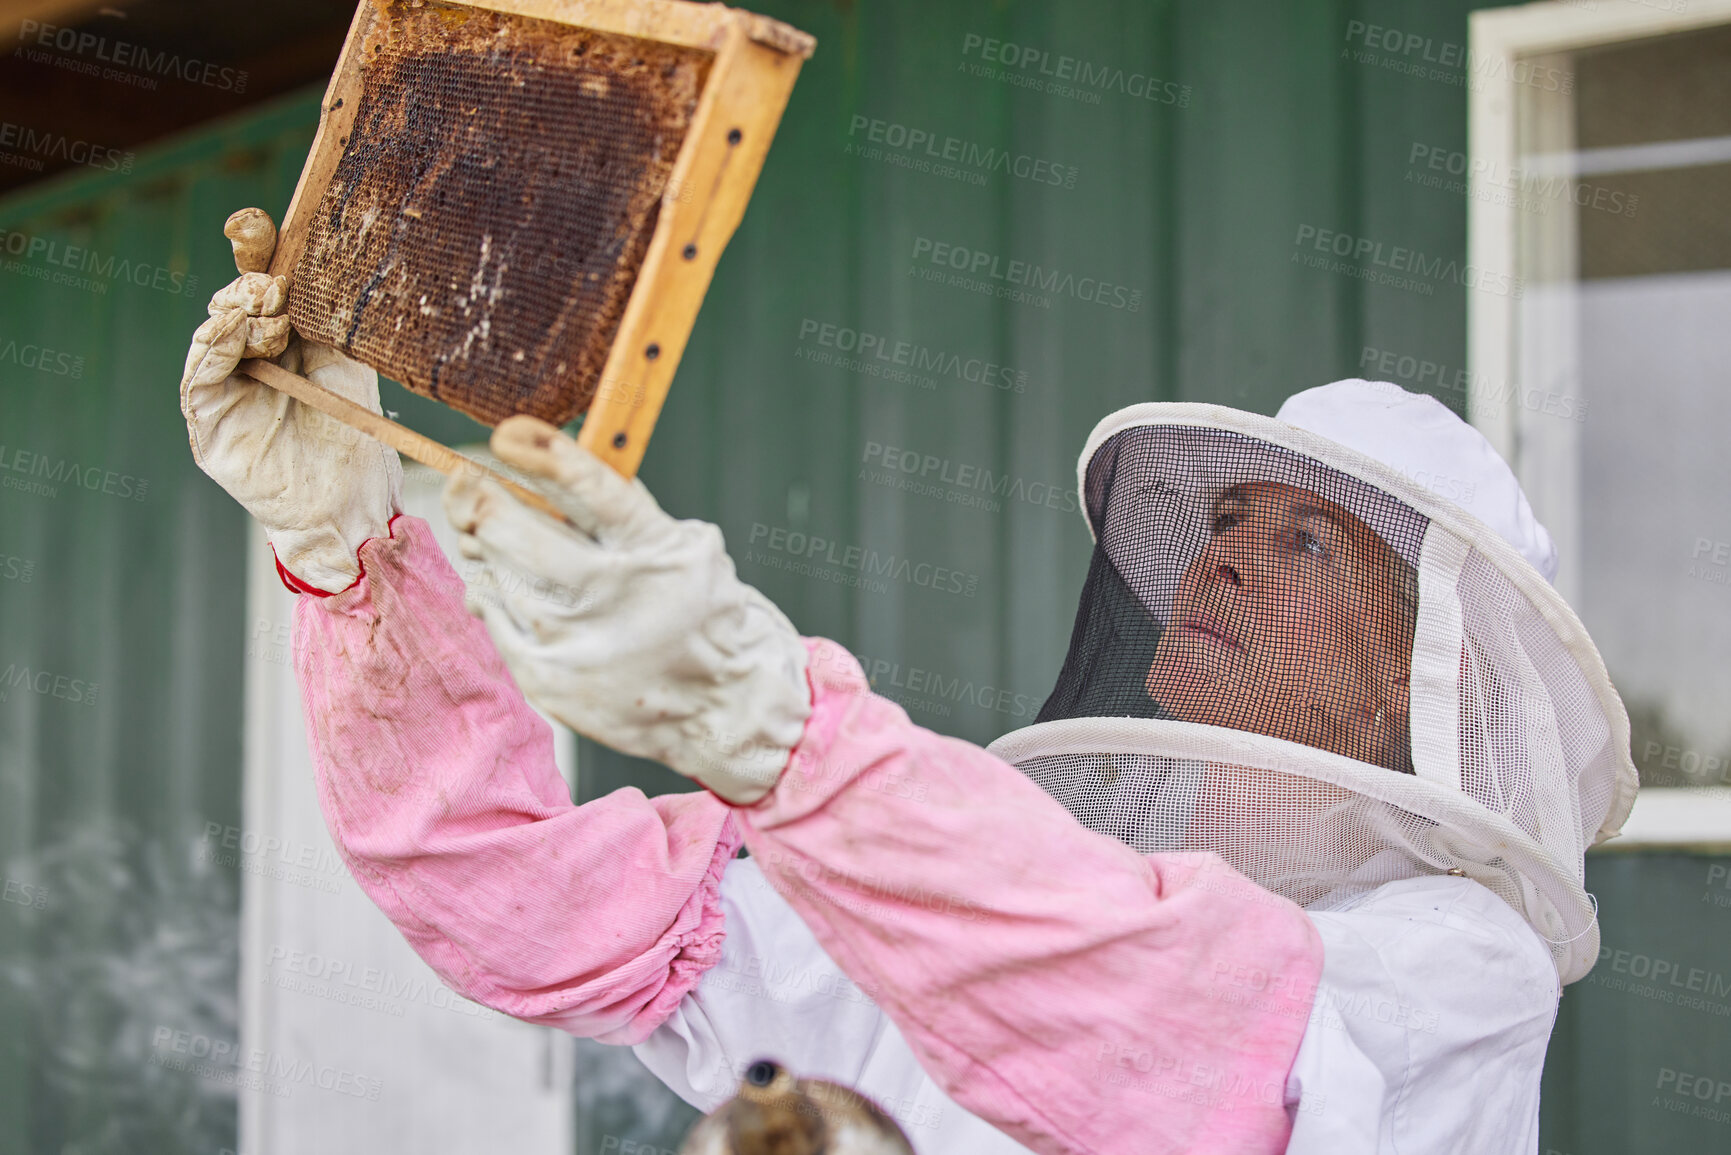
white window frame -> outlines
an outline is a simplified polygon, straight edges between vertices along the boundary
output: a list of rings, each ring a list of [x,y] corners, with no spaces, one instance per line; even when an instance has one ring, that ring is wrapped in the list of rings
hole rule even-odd
[[[1516,118],[1529,94],[1520,89],[1518,63],[1551,54],[1731,23],[1731,0],[1555,0],[1471,13],[1469,31],[1475,81],[1469,88],[1469,143],[1468,256],[1473,266],[1513,274],[1519,269],[1520,207],[1516,198],[1496,195],[1494,183],[1521,166]],[[1554,420],[1521,424],[1523,410],[1510,385],[1543,385],[1525,379],[1516,343],[1517,298],[1480,292],[1468,293],[1468,417],[1510,463],[1557,539],[1560,557],[1559,590],[1570,597],[1578,568],[1578,499],[1574,489],[1575,434],[1573,423]],[[1645,847],[1731,851],[1731,789],[1643,789],[1622,835],[1606,846],[1620,850]],[[1552,93],[1538,127],[1550,152],[1572,150],[1572,116],[1560,115],[1568,101]],[[1559,314],[1553,331],[1540,335],[1561,351],[1575,348],[1567,317]],[[1573,204],[1564,198],[1561,212],[1542,226],[1573,236]],[[1561,246],[1560,262],[1574,259],[1567,246]]]
[[[1520,6],[1476,11],[1470,14],[1469,41],[1476,77],[1469,89],[1468,140],[1472,159],[1468,219],[1468,258],[1479,268],[1514,271],[1519,205],[1492,195],[1494,175],[1519,167],[1516,136],[1517,62],[1522,58],[1731,23],[1731,0],[1594,0],[1594,8],[1568,0],[1549,0]],[[1515,301],[1509,297],[1477,292],[1468,297],[1469,417],[1505,456],[1513,455],[1515,404],[1496,384],[1514,380],[1513,346]]]

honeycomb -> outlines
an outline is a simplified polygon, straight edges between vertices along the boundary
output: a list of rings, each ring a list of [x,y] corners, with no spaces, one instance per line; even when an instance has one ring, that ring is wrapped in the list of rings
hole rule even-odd
[[[385,5],[364,41],[361,90],[352,128],[311,221],[293,276],[290,312],[295,329],[311,340],[332,344],[412,389],[490,425],[523,412],[560,425],[588,409],[651,238],[661,202],[714,58],[708,52],[518,16],[447,5]]]

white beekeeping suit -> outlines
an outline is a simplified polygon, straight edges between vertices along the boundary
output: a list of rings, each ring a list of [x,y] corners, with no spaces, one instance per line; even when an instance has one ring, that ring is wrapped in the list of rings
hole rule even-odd
[[[1583,977],[1599,950],[1594,903],[1583,887],[1584,849],[1620,829],[1636,790],[1625,713],[1579,620],[1550,586],[1556,555],[1511,472],[1481,435],[1432,398],[1354,379],[1295,394],[1273,419],[1206,404],[1133,405],[1100,421],[1079,459],[1079,487],[1096,548],[1063,672],[1035,724],[1002,736],[988,749],[1028,774],[1086,825],[1145,852],[1211,850],[1269,890],[1303,904],[1323,939],[1325,969],[1287,1091],[1294,1155],[1384,1152],[1536,1152],[1539,1078],[1561,984]],[[729,1096],[741,1063],[760,1051],[856,1086],[899,1112],[919,1150],[1004,1154],[1023,1149],[962,1111],[924,1076],[895,1026],[851,984],[749,862],[723,881],[729,928],[726,961],[637,1052],[686,1099],[708,1109]],[[1229,992],[1253,1000],[1282,976],[1225,974]],[[1311,567],[1327,566],[1338,580],[1315,581]]]

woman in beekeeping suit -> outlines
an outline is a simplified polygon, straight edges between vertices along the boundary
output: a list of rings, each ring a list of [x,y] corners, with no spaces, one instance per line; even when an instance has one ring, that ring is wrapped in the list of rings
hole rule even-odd
[[[1511,472],[1482,437],[1435,400],[1380,383],[1344,381],[1295,394],[1273,419],[1203,404],[1144,404],[1107,416],[1083,448],[1078,477],[1095,550],[1064,668],[1036,723],[982,749],[914,726],[833,642],[801,638],[774,605],[738,580],[714,525],[676,519],[550,426],[516,417],[494,431],[493,451],[539,484],[573,524],[556,524],[485,481],[453,480],[445,509],[502,596],[466,613],[463,586],[421,522],[400,514],[396,455],[372,442],[330,438],[289,398],[231,375],[242,353],[278,354],[376,410],[372,371],[285,333],[280,286],[245,278],[218,294],[190,355],[181,393],[197,460],[267,527],[296,607],[295,659],[326,822],[357,881],[455,991],[506,1013],[623,1045],[690,1103],[715,1108],[757,1057],[857,1088],[883,1105],[924,1155],[1072,1152],[1535,1153],[1541,1068],[1561,986],[1585,975],[1598,953],[1594,906],[1582,887],[1584,849],[1620,828],[1636,787],[1624,711],[1580,622],[1548,583],[1555,556]],[[707,791],[649,799],[629,789],[574,807],[553,763],[551,736],[523,692],[582,733],[695,778]]]

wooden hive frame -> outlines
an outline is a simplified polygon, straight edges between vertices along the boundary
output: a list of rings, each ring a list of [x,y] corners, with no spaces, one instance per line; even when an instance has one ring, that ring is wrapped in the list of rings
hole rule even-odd
[[[722,251],[740,221],[802,63],[816,45],[812,37],[778,21],[723,5],[670,0],[425,0],[427,6],[473,9],[550,21],[713,53],[713,61],[667,185],[648,247],[605,362],[598,390],[582,424],[577,441],[626,477],[635,476]],[[309,224],[343,155],[361,99],[364,42],[389,0],[361,0],[324,100],[318,130],[282,226],[269,272],[291,277],[307,242]],[[447,473],[476,467],[454,452],[266,362],[247,361],[243,370]]]

